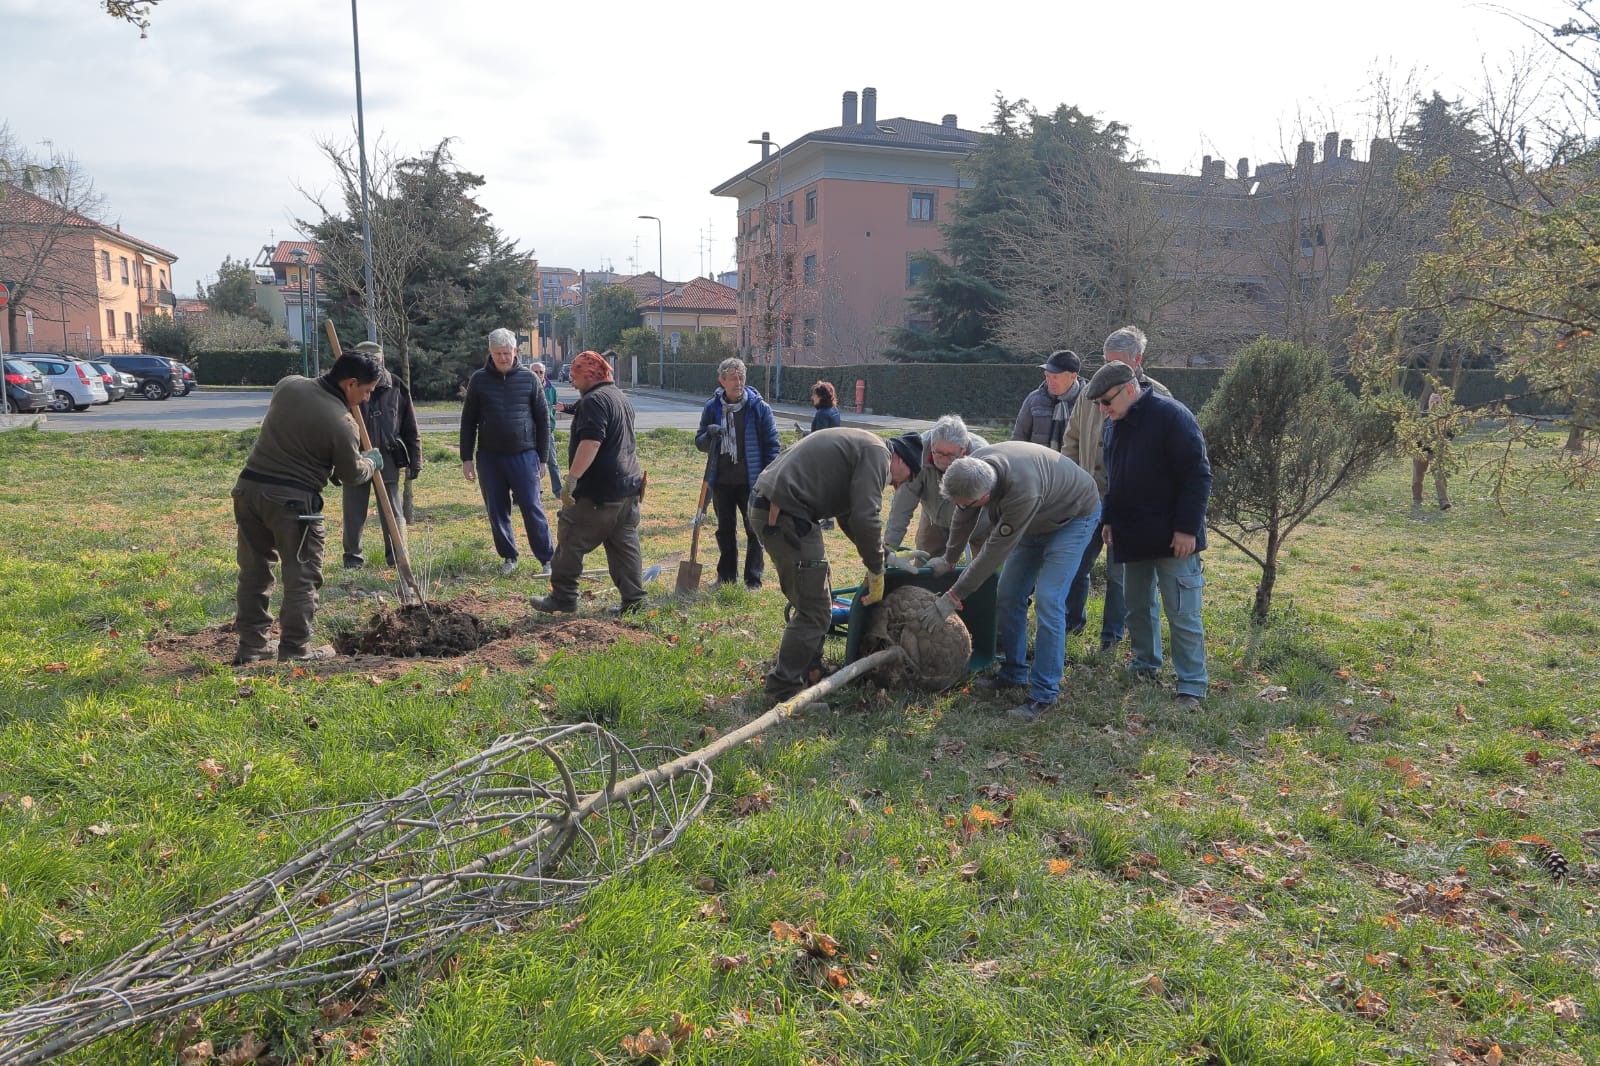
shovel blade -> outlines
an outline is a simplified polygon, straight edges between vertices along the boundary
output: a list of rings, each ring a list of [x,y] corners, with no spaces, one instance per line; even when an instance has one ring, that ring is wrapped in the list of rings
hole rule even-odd
[[[701,580],[703,565],[698,563],[680,562],[677,569],[676,586],[676,592],[682,594],[697,592]]]

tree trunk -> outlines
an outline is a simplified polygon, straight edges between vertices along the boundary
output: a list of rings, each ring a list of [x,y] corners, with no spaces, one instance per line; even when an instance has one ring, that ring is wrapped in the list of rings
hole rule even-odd
[[[1273,528],[1268,530],[1268,536],[1263,555],[1262,576],[1255,593],[1251,616],[1253,624],[1260,625],[1265,624],[1269,616],[1272,597],[1276,579],[1277,557],[1281,541],[1277,528]]]

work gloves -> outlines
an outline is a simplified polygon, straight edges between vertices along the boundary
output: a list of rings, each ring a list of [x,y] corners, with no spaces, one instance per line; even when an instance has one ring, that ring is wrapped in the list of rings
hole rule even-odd
[[[885,550],[885,562],[887,566],[910,573],[915,573],[919,567],[915,557],[920,553],[913,552],[902,558],[895,550]]]
[[[576,506],[576,501],[570,486],[565,488],[560,497],[562,508],[572,508]]]
[[[883,598],[885,591],[885,576],[882,570],[875,572],[868,570],[863,587],[865,591],[860,598],[860,603],[864,606],[869,606],[877,603]]]
[[[382,454],[380,450],[375,448],[362,453],[363,458],[367,459],[372,464],[374,477],[381,472],[384,466],[384,462]]]
[[[942,556],[931,557],[928,552],[921,550],[911,552],[908,558],[914,568],[919,568],[925,566],[929,568],[933,576],[940,577],[950,572],[954,567]]]
[[[945,620],[954,615],[957,610],[957,605],[948,593],[938,597],[934,602],[926,606],[918,616],[918,620],[924,628],[930,631],[936,630],[942,626]]]

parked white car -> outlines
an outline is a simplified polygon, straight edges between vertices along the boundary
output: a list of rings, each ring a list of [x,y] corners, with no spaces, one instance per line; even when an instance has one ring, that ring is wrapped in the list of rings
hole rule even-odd
[[[109,402],[109,396],[103,382],[102,373],[86,363],[57,355],[34,353],[18,353],[15,357],[31,363],[41,371],[52,394],[50,410],[60,412],[69,410],[82,411],[94,404],[105,404]]]

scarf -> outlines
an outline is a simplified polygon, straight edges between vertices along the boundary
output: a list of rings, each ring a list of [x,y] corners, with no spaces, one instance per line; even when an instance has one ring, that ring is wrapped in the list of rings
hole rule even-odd
[[[740,416],[748,400],[748,394],[737,403],[729,403],[724,393],[722,405],[722,429],[720,452],[729,458],[730,463],[739,464],[742,459],[742,453],[738,445],[738,425],[742,420]]]

